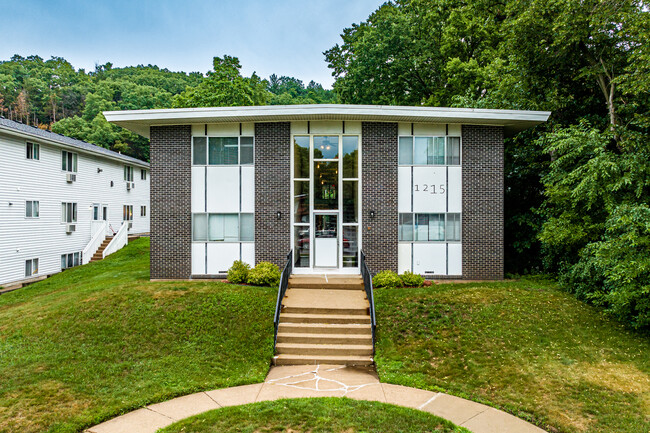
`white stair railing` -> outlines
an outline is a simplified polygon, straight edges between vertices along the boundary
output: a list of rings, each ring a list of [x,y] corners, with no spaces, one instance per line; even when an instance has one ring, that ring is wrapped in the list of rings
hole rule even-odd
[[[103,251],[103,258],[105,258],[109,255],[119,250],[123,247],[128,244],[128,222],[123,222],[119,229],[111,241]]]
[[[89,263],[95,253],[99,249],[106,236],[107,221],[102,221],[101,224],[92,224],[93,233],[90,241],[82,251],[82,264],[86,264]]]

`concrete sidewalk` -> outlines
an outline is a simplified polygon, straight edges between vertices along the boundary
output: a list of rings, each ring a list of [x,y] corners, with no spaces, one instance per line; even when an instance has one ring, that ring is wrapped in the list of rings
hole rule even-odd
[[[446,419],[475,433],[544,433],[544,430],[502,411],[471,401],[445,394],[396,385],[380,383],[373,367],[350,367],[331,365],[274,366],[263,383],[196,393],[146,407],[110,420],[86,430],[90,433],[152,433],[179,420],[211,410],[223,407],[288,398],[331,397],[346,397],[354,399],[376,401],[422,410]]]

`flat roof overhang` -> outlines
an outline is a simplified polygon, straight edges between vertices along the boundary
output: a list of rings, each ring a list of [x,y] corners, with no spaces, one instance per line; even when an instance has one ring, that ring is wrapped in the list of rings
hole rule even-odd
[[[552,112],[545,111],[504,110],[486,109],[428,107],[325,104],[313,104],[309,105],[286,105],[192,108],[110,111],[103,112],[108,121],[145,137],[149,138],[151,126],[198,124],[261,122],[316,121],[361,121],[384,122],[431,123],[484,125],[504,127],[504,134],[509,137],[546,121]]]

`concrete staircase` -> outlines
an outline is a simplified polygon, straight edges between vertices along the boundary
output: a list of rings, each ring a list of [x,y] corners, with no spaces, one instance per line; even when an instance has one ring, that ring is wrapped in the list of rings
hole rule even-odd
[[[107,236],[104,240],[103,242],[97,250],[93,255],[90,261],[91,262],[102,260],[103,256],[103,252],[113,238],[113,236]]]
[[[274,365],[329,364],[356,365],[373,365],[372,333],[370,324],[369,305],[360,276],[297,276],[290,276],[288,289],[282,303],[276,348],[277,354],[274,358]]]

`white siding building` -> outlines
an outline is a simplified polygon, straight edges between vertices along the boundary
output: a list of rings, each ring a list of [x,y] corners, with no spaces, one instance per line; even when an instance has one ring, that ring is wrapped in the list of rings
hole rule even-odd
[[[72,266],[87,263],[105,239],[114,236],[102,254],[106,255],[122,247],[127,241],[127,234],[149,233],[149,164],[145,162],[81,141],[8,120],[0,117],[0,159],[2,167],[0,181],[0,287],[53,274]]]

